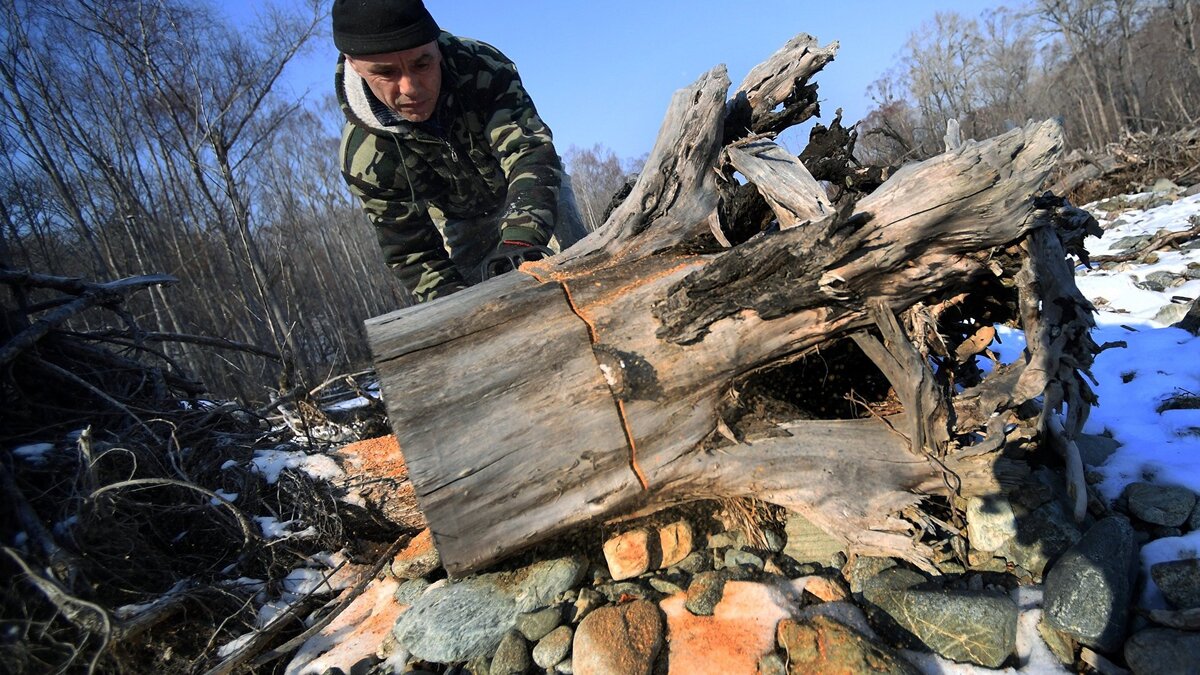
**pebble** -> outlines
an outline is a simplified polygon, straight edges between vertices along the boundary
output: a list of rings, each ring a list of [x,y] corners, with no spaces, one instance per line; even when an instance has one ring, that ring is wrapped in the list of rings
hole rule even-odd
[[[599,592],[589,588],[583,588],[578,591],[577,597],[574,603],[572,622],[577,623],[582,620],[593,611],[607,602],[604,596]]]
[[[1176,608],[1183,610],[1200,608],[1200,560],[1193,558],[1159,563],[1151,566],[1151,576],[1169,603]]]
[[[651,562],[650,545],[650,533],[645,529],[639,528],[616,535],[605,542],[603,546],[603,552],[611,578],[615,581],[619,581],[635,577],[645,573],[650,569]]]
[[[556,605],[535,611],[520,614],[516,620],[516,628],[526,639],[535,642],[541,639],[562,624],[562,607]]]
[[[1128,501],[1129,511],[1141,521],[1155,525],[1170,527],[1178,527],[1186,522],[1196,504],[1196,495],[1184,487],[1139,482],[1130,484],[1126,489],[1124,495]]]
[[[693,552],[687,556],[675,566],[675,568],[692,575],[697,574],[704,571],[713,569],[713,562],[712,551],[708,549],[701,549]]]
[[[574,633],[569,626],[559,626],[537,642],[532,652],[533,661],[540,667],[544,669],[551,669],[566,658],[570,652]]]
[[[487,671],[489,675],[524,675],[531,670],[533,665],[528,644],[522,636],[516,631],[509,631],[503,636]]]
[[[692,614],[699,616],[711,616],[716,605],[720,602],[726,580],[725,576],[717,571],[707,571],[696,575],[687,589],[687,598],[685,606]]]
[[[694,546],[694,535],[691,525],[686,521],[676,521],[658,530],[660,558],[655,568],[669,567],[679,563],[692,553]]]
[[[950,660],[971,663],[990,668],[998,668],[1015,652],[1018,612],[1016,604],[1009,597],[985,592],[903,589],[885,591],[875,594],[875,603],[896,622],[932,651]]]
[[[724,561],[725,567],[730,568],[734,568],[744,566],[751,568],[757,571],[762,571],[764,567],[764,560],[760,557],[751,552],[739,549],[729,549],[725,552]]]
[[[1197,656],[1200,652],[1200,633],[1185,632],[1166,628],[1148,628],[1137,633],[1128,640],[1124,647],[1124,655],[1127,663],[1135,675],[1195,675],[1197,671]]]

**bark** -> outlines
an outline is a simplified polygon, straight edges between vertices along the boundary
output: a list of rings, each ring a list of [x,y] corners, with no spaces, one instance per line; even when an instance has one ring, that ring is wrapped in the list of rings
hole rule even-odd
[[[960,518],[935,516],[931,504],[952,507],[962,497],[1012,490],[1025,470],[1008,452],[1018,440],[1009,427],[1069,444],[1080,426],[1074,417],[1059,430],[1034,400],[1049,391],[1048,406],[1066,402],[1074,416],[1086,409],[1089,392],[1080,378],[1092,355],[1086,302],[1075,294],[1061,232],[1074,224],[1056,199],[1034,201],[1062,148],[1061,130],[1053,121],[1035,124],[904,168],[858,203],[832,204],[801,162],[753,131],[783,101],[814,89],[807,82],[833,54],[801,35],[767,63],[805,66],[761,68],[727,100],[728,79],[720,66],[675,95],[654,149],[631,193],[596,232],[561,254],[447,298],[372,319],[368,331],[390,417],[444,564],[452,576],[470,572],[551,535],[590,521],[693,499],[750,495],[799,511],[858,553],[902,557],[929,569],[952,546],[964,551]],[[747,377],[852,338],[892,386],[904,413],[843,420],[792,420],[757,426],[741,422],[737,393]],[[959,335],[942,319],[984,302],[987,288],[1001,288],[1031,335],[1028,359],[997,371],[965,394],[955,395],[953,355],[980,326]],[[722,181],[736,169],[756,187],[775,214],[781,229],[731,246],[721,214]],[[1041,315],[1042,298],[1065,305]]]

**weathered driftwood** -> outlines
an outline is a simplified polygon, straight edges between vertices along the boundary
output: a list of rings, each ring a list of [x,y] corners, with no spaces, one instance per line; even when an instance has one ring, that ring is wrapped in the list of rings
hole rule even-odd
[[[1012,489],[1022,467],[1003,455],[1017,428],[1059,439],[1068,459],[1090,395],[1077,370],[1088,368],[1092,352],[1086,301],[1077,295],[1063,251],[1054,204],[1033,202],[1060,151],[1062,134],[1054,122],[1034,124],[903,169],[858,203],[834,206],[803,165],[754,131],[790,92],[812,91],[807,81],[833,54],[802,35],[767,63],[805,66],[761,68],[726,101],[727,79],[719,67],[676,95],[640,179],[603,227],[568,251],[447,298],[370,320],[368,330],[387,405],[417,493],[448,572],[455,575],[474,570],[555,533],[595,519],[691,499],[750,495],[797,510],[856,552],[902,557],[928,568],[940,554],[938,536],[962,538],[962,526],[922,511],[931,499],[952,507],[957,498]],[[851,337],[890,382],[905,410],[901,416],[847,420],[795,420],[762,437],[730,429],[726,421],[743,377]],[[1030,346],[1029,358],[1001,369],[957,397],[945,372],[933,372],[931,358],[948,367],[978,326],[956,339],[939,335],[939,320],[989,280],[1014,284]],[[755,185],[774,211],[782,230],[729,247],[719,205],[735,169]],[[1066,401],[1071,414],[1065,427],[1035,408],[1044,391],[1050,408]],[[1039,313],[1043,298],[1066,306]],[[1023,264],[1028,279],[1012,279]]]

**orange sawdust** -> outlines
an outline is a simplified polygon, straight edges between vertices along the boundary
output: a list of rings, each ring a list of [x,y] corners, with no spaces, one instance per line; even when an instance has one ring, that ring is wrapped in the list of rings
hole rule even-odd
[[[430,528],[426,528],[410,540],[406,546],[395,556],[395,561],[403,561],[412,559],[427,553],[434,548],[434,544]]]
[[[347,485],[352,486],[368,502],[380,508],[385,518],[406,528],[422,528],[426,525],[423,514],[419,511],[414,488],[408,478],[408,473],[402,452],[394,434],[352,443],[332,451],[331,454],[347,474]]]
[[[337,451],[357,466],[354,467],[371,476],[387,476],[399,479],[407,478],[407,469],[397,439],[393,434],[381,437],[364,440],[348,444]]]
[[[669,675],[700,675],[710,673],[755,673],[760,658],[775,648],[777,624],[798,608],[799,603],[789,590],[758,583],[729,581],[725,586],[722,599],[715,608],[713,616],[696,616],[686,609],[686,593],[680,593],[664,599],[660,604],[668,619]]]

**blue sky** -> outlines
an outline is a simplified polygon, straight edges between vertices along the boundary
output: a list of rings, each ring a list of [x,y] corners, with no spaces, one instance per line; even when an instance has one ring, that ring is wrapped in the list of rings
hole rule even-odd
[[[761,0],[743,3],[698,0],[630,1],[527,0],[511,3],[477,0],[424,0],[443,29],[495,45],[515,62],[543,118],[552,127],[561,153],[571,144],[586,147],[601,142],[622,157],[637,157],[650,150],[673,91],[688,85],[717,63],[727,64],[734,87],[754,67],[799,32],[810,33],[823,45],[835,40],[842,44],[837,57],[817,78],[824,122],[832,119],[835,108],[843,107],[847,124],[860,119],[870,108],[866,88],[894,63],[909,34],[931,20],[935,12],[955,10],[969,18],[1006,3],[1001,0],[923,0],[859,1]],[[337,52],[327,37],[294,64],[286,76],[293,89],[313,96],[327,96]],[[216,0],[228,17],[245,22],[262,3]],[[799,153],[803,139],[788,137],[784,144]],[[283,6],[299,0],[278,0]]]

